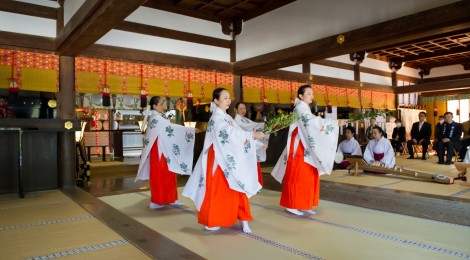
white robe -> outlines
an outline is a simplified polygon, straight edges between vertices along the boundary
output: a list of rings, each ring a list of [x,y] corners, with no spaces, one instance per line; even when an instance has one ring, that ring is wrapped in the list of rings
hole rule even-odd
[[[144,146],[141,157],[136,180],[149,180],[150,164],[149,155],[154,143],[158,139],[158,143],[159,159],[163,152],[168,165],[169,171],[181,174],[190,174],[193,163],[193,157],[195,138],[195,128],[190,128],[179,125],[173,124],[168,120],[163,117],[157,111],[151,110],[149,117],[149,121],[147,129],[145,133],[144,142]]]
[[[338,147],[337,152],[342,152],[343,154],[345,153],[353,155],[357,155],[361,156],[362,154],[362,152],[359,144],[357,140],[353,137],[349,140],[347,140],[347,139],[341,142]]]
[[[228,183],[230,189],[247,194],[248,198],[257,193],[262,188],[258,181],[257,164],[256,152],[254,148],[255,144],[251,131],[245,131],[236,123],[230,115],[218,108],[216,108],[208,123],[203,149],[194,169],[183,191],[183,195],[192,199],[199,211],[203,202],[206,191],[206,178],[208,154],[210,148],[212,145],[215,153],[214,165],[211,173],[214,174],[216,167],[220,166],[223,171]]]
[[[237,122],[240,127],[246,131],[262,131],[264,128],[264,123],[260,123],[254,122],[251,120],[238,114],[236,114],[234,121]],[[264,162],[266,159],[266,150],[268,146],[269,140],[269,134],[264,136],[264,138],[259,140],[255,140],[255,145],[257,158],[258,162]]]
[[[382,163],[386,166],[389,167],[394,167],[395,165],[395,155],[394,150],[389,140],[384,137],[382,137],[382,138],[378,140],[374,138],[374,139],[370,140],[370,141],[367,146],[364,153],[364,159],[367,163],[371,163],[376,160],[374,160],[374,153],[379,154],[384,154],[384,157],[379,161]]]
[[[338,138],[339,129],[337,120],[327,119],[323,119],[312,114],[309,106],[305,102],[297,100],[297,104],[294,111],[299,114],[299,119],[290,126],[287,144],[271,174],[277,181],[281,182],[285,174],[290,147],[292,132],[298,127],[298,133],[294,144],[294,155],[300,141],[305,148],[304,161],[317,169],[320,175],[331,173],[334,163]]]

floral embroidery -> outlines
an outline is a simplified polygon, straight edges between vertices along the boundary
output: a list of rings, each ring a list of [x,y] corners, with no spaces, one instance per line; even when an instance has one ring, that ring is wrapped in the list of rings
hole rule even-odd
[[[184,163],[182,163],[181,162],[180,167],[185,173],[189,173],[188,172],[189,168],[188,170],[188,165]]]
[[[333,132],[334,128],[331,124],[327,124],[325,134],[329,135],[329,133]]]
[[[304,153],[304,157],[306,157],[310,156],[310,152],[307,148]]]
[[[303,123],[304,127],[308,127],[310,125],[307,123],[311,120],[306,116],[304,115],[301,116],[301,120]]]
[[[158,120],[156,119],[152,119],[149,124],[149,128],[151,129],[155,128],[158,122]]]
[[[202,187],[204,186],[204,177],[201,175],[199,179],[199,185],[197,186]]]
[[[236,163],[234,157],[231,155],[227,155],[226,160],[227,165],[227,169],[224,170],[224,174],[227,178],[231,172],[235,169],[236,169]]]
[[[251,148],[251,142],[250,142],[246,139],[244,143],[244,153],[248,153],[248,152]]]
[[[288,158],[287,154],[284,154],[283,158],[284,164],[285,166],[287,163]]]
[[[213,130],[215,122],[213,121],[215,120],[210,119],[208,123],[208,128],[207,126],[206,132],[211,132]]]
[[[169,163],[170,165],[171,161],[170,157],[165,157],[165,159],[167,162],[168,165]]]
[[[167,126],[165,131],[167,132],[167,136],[170,137],[174,136],[174,130],[171,126]]]
[[[313,136],[312,138],[309,134],[308,139],[310,149],[311,148],[315,148],[315,142],[313,138]]]
[[[175,156],[179,156],[180,154],[180,149],[178,145],[177,144],[173,144],[173,153]]]
[[[225,143],[229,143],[228,138],[228,134],[225,129],[220,131],[219,132],[219,136],[222,140],[221,141],[222,145],[227,144]]]
[[[143,142],[144,146],[147,146],[149,143],[149,139],[145,138],[144,137]]]
[[[245,189],[245,184],[244,184],[240,181],[238,179],[237,183],[244,191]]]
[[[259,155],[256,155],[257,161],[260,161],[261,159]]]
[[[191,132],[187,131],[189,132],[186,132],[185,137],[185,139],[187,143],[190,143],[193,138],[194,140],[194,136]]]

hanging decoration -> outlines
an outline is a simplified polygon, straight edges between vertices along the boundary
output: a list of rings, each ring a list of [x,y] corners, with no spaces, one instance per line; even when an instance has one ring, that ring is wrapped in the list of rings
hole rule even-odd
[[[389,111],[388,106],[388,95],[389,94],[385,93],[385,111],[388,112]]]
[[[263,90],[263,105],[266,106],[268,105],[268,98],[267,100],[266,92],[265,79],[262,80]]]
[[[176,109],[181,112],[183,120],[183,122],[186,121],[185,118],[185,111],[187,108],[187,104],[181,97],[176,104]]]
[[[104,107],[108,107],[111,106],[110,95],[109,87],[107,84],[107,61],[105,61],[104,66],[104,81],[102,93],[102,104]]]
[[[193,121],[192,109],[193,107],[193,95],[190,87],[191,77],[191,72],[188,68],[187,73],[187,98],[188,116],[188,121]],[[203,81],[202,79],[201,81]]]
[[[433,113],[434,117],[437,117],[438,115],[438,111],[436,103],[436,100],[434,96],[433,99],[433,106],[434,104]]]
[[[374,105],[373,102],[373,93],[371,90],[370,95],[370,101],[371,101],[370,105],[371,111],[375,111]]]
[[[349,93],[348,89],[345,89],[346,93],[347,104],[348,112],[353,112],[351,111],[352,109],[351,104],[349,98]]]
[[[290,98],[291,106],[291,110],[293,110],[295,106],[295,100],[293,90],[293,85],[291,81],[290,83]]]
[[[458,105],[456,111],[456,116],[460,116],[460,97],[459,95],[458,101]]]
[[[145,108],[147,105],[147,97],[148,93],[146,89],[144,88],[143,83],[143,66],[141,63],[140,68],[140,101],[140,106],[141,108]]]
[[[18,102],[19,86],[18,88],[17,80],[14,76],[15,66],[15,53],[13,50],[11,53],[11,77],[7,79],[10,81],[8,91],[9,92],[8,99],[8,103],[10,104]]]
[[[325,85],[326,93],[325,101],[327,105],[327,113],[332,113],[332,106],[331,102],[329,98],[329,88],[330,87],[326,86]]]

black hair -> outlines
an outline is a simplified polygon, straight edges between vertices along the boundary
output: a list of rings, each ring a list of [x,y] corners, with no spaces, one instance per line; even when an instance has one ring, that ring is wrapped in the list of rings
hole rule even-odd
[[[355,128],[352,126],[347,126],[345,130],[346,132],[346,130],[350,130],[354,137],[355,135]]]
[[[397,119],[396,118],[395,123],[400,122],[400,123],[403,122],[399,119]]]
[[[299,97],[299,95],[304,95],[304,94],[306,90],[306,89],[311,88],[309,89],[313,88],[309,85],[304,85],[300,86],[297,92],[297,97]]]
[[[371,129],[376,129],[380,132],[379,133],[383,134],[381,135],[386,138],[387,136],[386,132],[379,126],[375,126]]]
[[[441,115],[438,117],[444,119],[444,115]]]
[[[423,115],[426,116],[426,112],[420,112],[419,115],[421,114],[425,114]]]
[[[217,101],[220,97],[221,92],[225,90],[225,91],[229,91],[227,89],[223,88],[216,88],[216,90],[215,88],[213,92],[213,96],[212,100],[217,99]]]
[[[150,103],[150,108],[153,109],[153,105],[158,105],[158,104],[161,99],[161,97],[159,96],[153,96],[150,100],[149,105]]]
[[[447,114],[450,114],[453,118],[453,113],[448,111],[449,112],[445,112],[444,114],[444,118]]]
[[[375,120],[377,119],[375,117],[371,117],[370,120],[374,119]]]
[[[240,104],[244,104],[246,107],[246,104],[245,103],[240,101],[241,102],[237,102],[235,106],[235,109],[239,109],[238,108]]]

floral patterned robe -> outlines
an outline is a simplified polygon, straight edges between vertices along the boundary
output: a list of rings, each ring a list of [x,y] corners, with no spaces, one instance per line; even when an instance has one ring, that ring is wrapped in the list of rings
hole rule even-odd
[[[159,158],[163,152],[167,162],[169,171],[180,174],[190,174],[193,163],[193,155],[195,139],[195,128],[190,128],[179,125],[173,124],[167,119],[163,117],[156,111],[151,111],[150,113],[148,126],[144,138],[144,147],[142,153],[136,180],[148,180],[149,178],[150,164],[149,155],[154,143],[158,138],[158,144]]]

